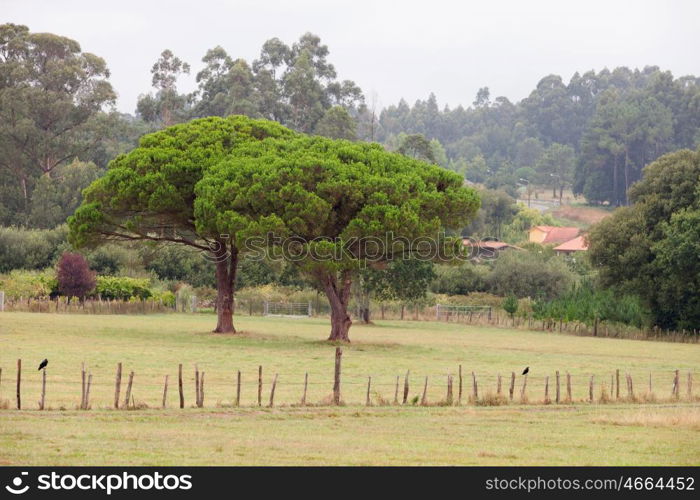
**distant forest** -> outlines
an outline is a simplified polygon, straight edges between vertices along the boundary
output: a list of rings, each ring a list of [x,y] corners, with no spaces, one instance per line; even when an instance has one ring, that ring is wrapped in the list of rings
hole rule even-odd
[[[528,97],[514,104],[505,97],[492,97],[487,86],[480,89],[469,107],[441,108],[434,94],[411,105],[403,100],[382,110],[352,80],[339,81],[327,49],[318,36],[308,33],[290,46],[274,37],[263,44],[259,57],[252,61],[231,57],[222,46],[209,49],[202,58],[203,67],[196,75],[197,91],[182,94],[177,87],[178,77],[191,71],[191,65],[165,49],[151,68],[153,88],[140,95],[133,115],[115,112],[116,93],[109,82],[108,63],[98,56],[82,52],[79,43],[58,35],[30,32],[26,26],[0,24],[0,224],[50,229],[63,223],[80,202],[80,191],[103,173],[112,158],[134,147],[142,134],[202,116],[239,114],[274,120],[299,131],[350,140],[378,141],[389,149],[425,159],[460,173],[469,181],[512,192],[518,184],[529,183],[550,187],[556,194],[568,187],[592,204],[626,205],[628,188],[640,178],[643,167],[665,153],[684,148],[697,149],[700,144],[700,77],[690,76],[677,77],[653,65],[640,69],[619,68],[574,74],[566,83],[559,75],[545,75]]]

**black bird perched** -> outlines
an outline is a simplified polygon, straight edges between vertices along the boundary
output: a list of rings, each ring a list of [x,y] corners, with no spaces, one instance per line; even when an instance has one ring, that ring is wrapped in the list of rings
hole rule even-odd
[[[44,359],[40,364],[38,369],[39,371],[46,367],[48,363],[48,360],[46,359]]]
[[[527,367],[523,370],[522,375],[527,375],[529,372],[529,366]]]

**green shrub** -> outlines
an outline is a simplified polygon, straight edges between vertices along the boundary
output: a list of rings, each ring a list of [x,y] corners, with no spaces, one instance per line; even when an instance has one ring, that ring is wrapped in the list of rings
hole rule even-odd
[[[0,227],[0,273],[16,269],[39,270],[52,266],[56,261],[58,257],[67,246],[66,239],[67,230],[65,225],[49,230],[42,230],[7,227]]]
[[[0,289],[5,292],[6,297],[13,299],[26,298],[36,298],[47,297],[52,294],[56,293],[58,285],[54,269],[47,269],[43,271],[19,270],[14,270],[7,274],[0,275]]]
[[[146,299],[152,296],[150,288],[150,280],[142,278],[137,278],[110,276],[97,276],[96,292],[102,299],[119,300],[128,300],[132,298],[139,299]]]

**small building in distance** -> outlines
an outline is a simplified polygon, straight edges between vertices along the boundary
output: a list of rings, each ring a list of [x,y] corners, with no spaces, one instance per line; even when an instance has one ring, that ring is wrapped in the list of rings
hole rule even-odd
[[[582,235],[561,244],[554,248],[554,251],[559,255],[570,255],[578,252],[587,251],[588,249],[588,245],[583,235]]]
[[[480,260],[497,258],[500,253],[504,251],[516,250],[519,251],[523,249],[521,248],[501,241],[493,240],[475,240],[468,238],[463,238],[463,245],[471,249],[471,256]]]
[[[532,227],[529,232],[529,241],[532,242],[544,245],[551,244],[561,244],[569,241],[580,235],[580,229],[576,227],[568,227],[546,226],[542,225]]]

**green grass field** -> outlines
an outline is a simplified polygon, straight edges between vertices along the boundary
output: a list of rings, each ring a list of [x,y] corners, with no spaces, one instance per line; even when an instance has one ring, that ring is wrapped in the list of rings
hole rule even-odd
[[[9,409],[0,410],[0,465],[31,465],[328,464],[637,465],[700,464],[700,405],[686,397],[686,376],[691,371],[699,381],[700,345],[596,338],[430,322],[390,321],[351,328],[352,345],[344,347],[342,389],[345,407],[299,407],[305,371],[309,373],[309,404],[327,402],[332,391],[334,346],[325,342],[329,326],[324,319],[237,317],[238,335],[209,334],[215,319],[210,315],[107,316],[1,313],[0,318],[0,403]],[[481,397],[496,390],[497,375],[502,373],[506,392],[511,371],[518,373],[526,366],[531,366],[526,389],[530,404],[487,407],[468,404],[474,371]],[[616,369],[633,375],[635,394],[645,398],[651,374],[655,403],[587,403],[590,376],[594,376],[596,400]],[[135,371],[133,394],[141,410],[112,411],[116,362],[124,363],[123,398],[128,371]],[[574,405],[543,405],[545,377],[550,376],[550,398],[554,398],[554,371],[572,373]],[[380,405],[393,402],[396,377],[410,370],[410,400],[421,394],[426,375],[429,379],[428,407]],[[445,398],[447,374],[456,376],[461,363],[465,374],[463,406],[436,406]],[[83,361],[93,376],[90,411],[75,410],[80,398],[80,366]],[[272,378],[279,373],[274,408],[257,408],[257,365],[264,366],[263,404],[267,405]],[[44,356],[49,358],[46,404],[50,411],[36,412],[42,378],[35,368]],[[205,409],[194,409],[194,364],[205,373]],[[23,359],[23,412],[13,409],[17,357]],[[177,363],[184,365],[186,410],[177,409]],[[242,408],[232,408],[237,369],[243,374]],[[680,401],[669,398],[675,368],[681,371]],[[170,378],[168,409],[159,409],[164,375]],[[372,376],[372,407],[365,407],[367,376]],[[516,399],[523,379],[517,376]]]

